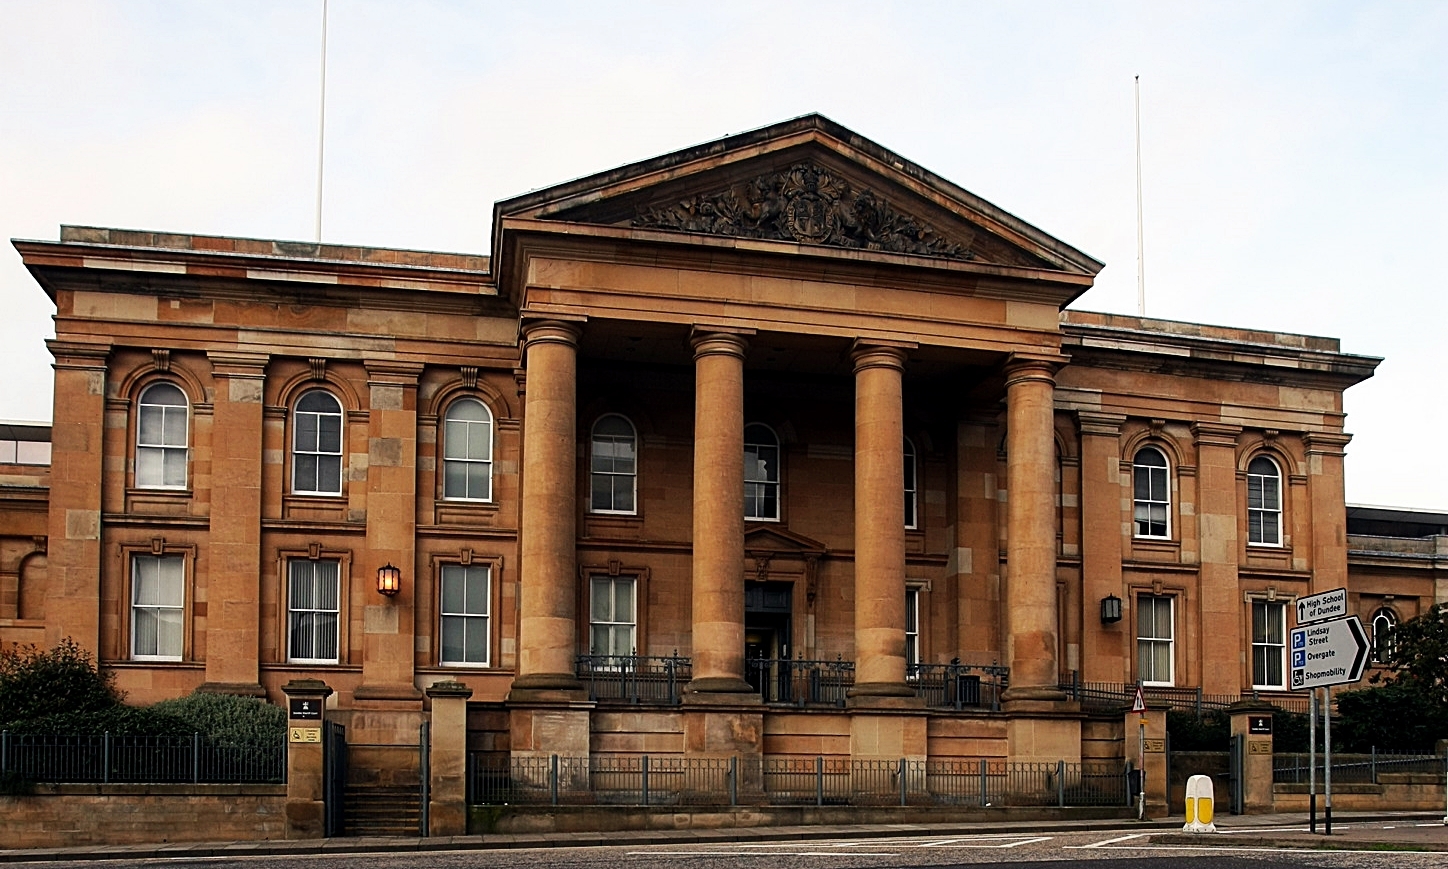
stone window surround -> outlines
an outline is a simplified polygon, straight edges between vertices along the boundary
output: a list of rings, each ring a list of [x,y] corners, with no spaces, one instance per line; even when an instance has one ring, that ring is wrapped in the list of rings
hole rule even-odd
[[[126,610],[126,617],[120,620],[120,628],[124,635],[119,638],[118,646],[123,652],[118,656],[121,660],[143,662],[148,665],[180,664],[193,660],[194,582],[194,575],[197,547],[193,545],[170,544],[161,536],[146,542],[121,543],[120,547],[122,568],[124,576],[121,594]],[[179,557],[183,559],[182,646],[180,657],[135,657],[133,653],[134,635],[132,608],[134,597],[134,558],[139,557]]]

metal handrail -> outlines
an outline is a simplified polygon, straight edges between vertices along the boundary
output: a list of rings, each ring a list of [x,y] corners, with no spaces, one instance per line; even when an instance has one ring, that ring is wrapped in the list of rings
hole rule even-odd
[[[787,704],[802,707],[808,705],[829,705],[844,708],[848,691],[855,683],[855,662],[838,658],[832,661],[828,660],[759,658],[746,660],[746,679],[758,690],[763,701],[772,704]]]
[[[1009,683],[1009,667],[996,664],[986,665],[962,664],[957,657],[948,664],[915,663],[907,665],[907,683],[911,685],[929,708],[947,708],[959,711],[968,708],[987,708],[999,712],[1001,695]]]

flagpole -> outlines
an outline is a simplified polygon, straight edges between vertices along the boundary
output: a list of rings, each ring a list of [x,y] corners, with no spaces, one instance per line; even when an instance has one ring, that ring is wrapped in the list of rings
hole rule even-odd
[[[1138,274],[1138,315],[1142,317],[1146,316],[1146,298],[1144,268],[1143,212],[1140,121],[1140,83],[1138,74],[1135,78],[1135,109],[1136,183],[1137,234]]]
[[[320,243],[322,238],[323,177],[325,142],[326,67],[328,1],[323,0],[320,82],[318,160],[315,223],[315,240]]]

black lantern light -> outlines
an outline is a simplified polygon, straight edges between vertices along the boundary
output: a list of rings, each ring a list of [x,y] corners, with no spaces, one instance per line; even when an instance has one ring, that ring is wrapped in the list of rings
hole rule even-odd
[[[390,597],[395,596],[400,591],[401,577],[401,570],[389,563],[378,569],[377,578],[377,590],[380,594]]]
[[[1115,623],[1121,620],[1122,616],[1122,600],[1113,594],[1106,597],[1101,600],[1101,604],[1100,617],[1103,624]]]

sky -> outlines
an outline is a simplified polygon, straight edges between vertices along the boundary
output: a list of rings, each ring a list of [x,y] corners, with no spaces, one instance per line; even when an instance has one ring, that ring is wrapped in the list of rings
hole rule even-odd
[[[1139,75],[1147,313],[1152,317],[1338,337],[1345,352],[1386,358],[1373,378],[1346,393],[1349,502],[1448,510],[1448,463],[1437,450],[1448,429],[1440,339],[1448,322],[1448,272],[1435,266],[1448,248],[1448,4],[1438,0],[1219,2],[887,2],[448,2],[329,0],[322,240],[349,244],[487,253],[493,201],[804,114],[820,112],[1108,264],[1074,308],[1135,314],[1137,284],[1134,83]],[[60,223],[310,241],[316,230],[322,0],[3,0],[0,4],[0,237],[56,240]],[[0,248],[0,419],[50,420],[52,307],[8,244]]]

